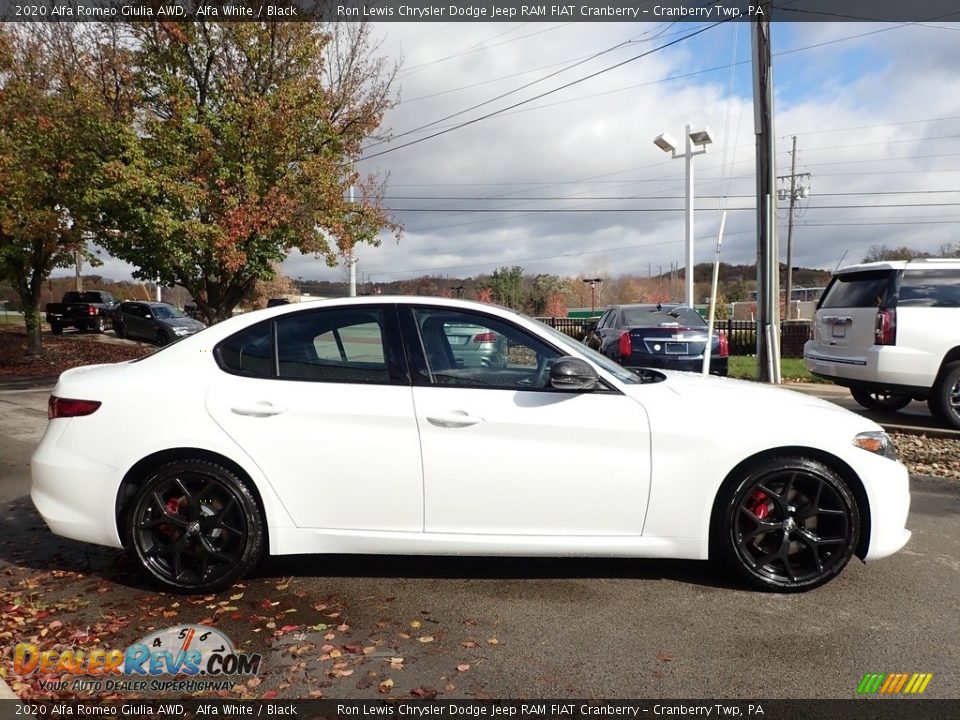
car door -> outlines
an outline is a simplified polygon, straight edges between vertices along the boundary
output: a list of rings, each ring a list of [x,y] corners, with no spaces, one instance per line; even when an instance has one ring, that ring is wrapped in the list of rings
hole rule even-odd
[[[421,452],[409,380],[404,367],[393,306],[386,304],[307,310],[286,314],[247,329],[218,344],[214,352],[221,369],[207,394],[207,410],[222,429],[251,457],[267,478],[298,527],[309,528],[423,532]]]
[[[546,340],[507,320],[478,312],[428,306],[409,308],[400,306],[414,384],[413,395],[423,457],[424,493],[424,524],[426,532],[521,535],[640,536],[650,488],[650,436],[647,416],[641,404],[609,387],[582,392],[560,391],[549,387],[549,366],[563,354]],[[448,342],[448,328],[467,324],[505,338],[507,358],[502,364],[479,367],[459,366]]]
[[[130,303],[124,305],[122,310],[123,318],[123,324],[128,336],[138,338],[142,338],[146,337],[146,326],[145,315],[147,311],[145,306],[139,303]]]

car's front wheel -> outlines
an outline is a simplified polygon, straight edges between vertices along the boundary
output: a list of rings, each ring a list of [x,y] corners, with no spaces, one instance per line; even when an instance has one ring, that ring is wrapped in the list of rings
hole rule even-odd
[[[236,474],[219,464],[199,459],[186,459],[169,463],[152,472],[136,492],[126,516],[126,531],[128,546],[148,573],[167,588],[180,592],[207,593],[225,589],[247,573],[258,561],[265,543],[265,529],[262,513],[250,490]]]
[[[168,345],[171,341],[171,339],[167,332],[162,330],[158,332],[156,340],[157,345],[162,347]]]
[[[827,582],[840,573],[854,553],[860,535],[860,514],[851,489],[843,478],[820,461],[800,456],[781,456],[767,459],[728,483],[718,499],[715,539],[723,561],[754,588],[787,592],[810,590]]]
[[[880,410],[897,411],[907,406],[911,401],[911,396],[905,394],[888,391],[867,390],[862,388],[851,388],[851,394],[855,401],[863,407],[872,410]]]
[[[932,390],[927,402],[933,415],[953,428],[960,429],[960,361],[944,366],[938,383]]]

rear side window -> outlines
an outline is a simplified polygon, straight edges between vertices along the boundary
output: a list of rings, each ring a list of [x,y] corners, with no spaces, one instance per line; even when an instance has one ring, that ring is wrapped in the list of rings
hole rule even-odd
[[[344,310],[327,310],[282,316],[276,320],[279,378],[284,379],[358,383],[388,383],[391,379],[385,352],[384,312],[379,308],[360,308]]]
[[[215,350],[215,357],[221,368],[230,373],[249,377],[274,378],[273,343],[271,322],[267,321],[252,326],[237,333],[220,343]]]
[[[937,270],[906,271],[901,282],[898,299],[898,306],[911,307],[932,307],[955,308],[960,307],[960,270],[936,269]]]
[[[820,304],[819,308],[863,308],[887,306],[892,294],[891,283],[894,273],[891,269],[847,274],[836,276],[827,287]]]

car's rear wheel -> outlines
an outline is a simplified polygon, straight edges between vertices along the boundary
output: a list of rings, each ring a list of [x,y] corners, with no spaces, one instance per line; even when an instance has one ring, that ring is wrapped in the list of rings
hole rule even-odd
[[[801,456],[784,456],[767,459],[728,484],[719,497],[715,540],[723,560],[750,585],[758,589],[792,592],[809,590],[827,582],[841,572],[851,558],[859,540],[860,516],[853,494],[845,480],[822,462]]]
[[[928,402],[931,412],[939,419],[951,427],[960,430],[960,362],[954,362],[944,367],[938,383],[932,390]]]
[[[262,513],[250,490],[235,473],[215,463],[197,459],[186,459],[166,464],[151,473],[136,493],[126,517],[126,530],[128,546],[148,573],[167,588],[180,592],[208,593],[225,589],[247,573],[255,564],[263,551],[265,531]]]
[[[125,338],[127,334],[125,328],[122,323],[114,323],[114,330],[116,337],[121,338]]]
[[[861,388],[851,388],[851,394],[856,402],[866,409],[896,411],[906,407],[911,401],[911,396],[905,394],[887,391],[868,390]]]
[[[104,319],[102,316],[98,316],[98,318],[94,321],[93,325],[93,329],[98,333],[104,333],[106,329],[106,324]]]
[[[63,327],[60,323],[56,322],[51,322],[50,324],[52,335],[61,335],[63,331]]]

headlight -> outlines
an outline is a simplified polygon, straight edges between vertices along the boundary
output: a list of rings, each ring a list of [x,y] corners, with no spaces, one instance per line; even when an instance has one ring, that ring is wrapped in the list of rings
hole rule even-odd
[[[177,335],[184,335],[189,334],[193,331],[189,328],[185,327],[174,327],[173,332]]]
[[[897,460],[896,450],[893,441],[885,432],[879,431],[862,432],[854,437],[853,442],[854,445],[868,451],[885,457],[892,460]]]

